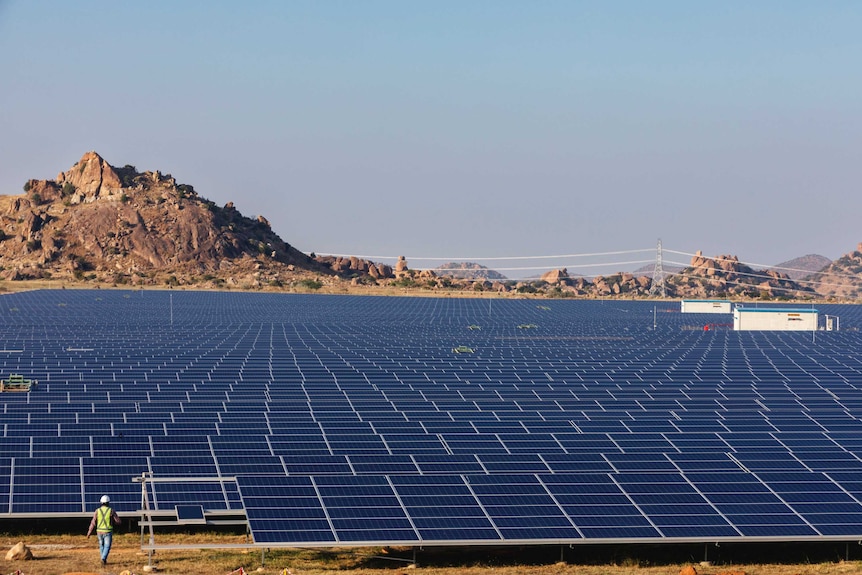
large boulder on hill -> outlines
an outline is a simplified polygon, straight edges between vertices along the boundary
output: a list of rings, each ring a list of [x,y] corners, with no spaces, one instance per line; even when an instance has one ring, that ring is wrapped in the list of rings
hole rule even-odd
[[[409,270],[406,258],[405,256],[399,256],[398,260],[395,267],[394,273],[396,278],[401,278],[409,274]]]
[[[61,185],[71,183],[75,188],[75,192],[70,200],[72,204],[88,201],[92,201],[99,197],[119,192],[123,186],[119,176],[110,165],[94,151],[86,153],[68,172],[58,174],[56,182]]]
[[[570,279],[569,275],[566,268],[552,270],[545,273],[541,276],[541,280],[542,280],[550,284],[565,283]]]

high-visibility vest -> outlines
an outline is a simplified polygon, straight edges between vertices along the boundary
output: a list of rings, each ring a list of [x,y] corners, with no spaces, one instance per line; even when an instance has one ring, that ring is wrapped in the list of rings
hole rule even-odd
[[[112,509],[108,506],[102,506],[96,510],[97,520],[96,528],[97,532],[108,533],[113,531],[112,516]]]

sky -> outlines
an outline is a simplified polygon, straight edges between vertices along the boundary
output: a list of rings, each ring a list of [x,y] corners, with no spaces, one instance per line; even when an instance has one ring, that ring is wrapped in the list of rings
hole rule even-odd
[[[52,179],[93,149],[113,165],[166,172],[219,205],[231,201],[248,217],[265,216],[282,239],[306,253],[357,255],[384,262],[403,254],[413,268],[434,267],[448,261],[477,261],[513,277],[557,266],[579,273],[610,272],[652,265],[660,238],[664,263],[688,262],[692,252],[735,255],[744,262],[772,265],[809,253],[836,259],[862,243],[862,73],[862,3],[855,1],[691,1],[327,0],[226,1],[0,0],[0,194],[20,194],[27,179]]]

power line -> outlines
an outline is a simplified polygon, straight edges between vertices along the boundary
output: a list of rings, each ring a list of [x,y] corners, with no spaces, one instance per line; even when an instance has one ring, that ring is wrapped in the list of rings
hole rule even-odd
[[[422,261],[453,261],[457,262],[478,260],[487,261],[514,260],[556,259],[567,258],[592,257],[615,255],[623,255],[653,251],[653,248],[640,249],[576,254],[552,255],[522,256],[467,257],[460,256],[458,257],[440,257],[404,256],[409,261],[413,261],[417,260]],[[316,255],[325,255],[335,257],[353,257],[372,260],[377,259],[398,259],[402,256],[361,255],[335,254],[318,254]]]

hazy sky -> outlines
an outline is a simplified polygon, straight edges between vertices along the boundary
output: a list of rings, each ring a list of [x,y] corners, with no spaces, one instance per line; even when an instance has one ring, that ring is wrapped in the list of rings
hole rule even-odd
[[[622,270],[638,266],[621,262],[653,259],[658,237],[666,250],[736,255],[745,262],[772,264],[813,252],[835,259],[862,242],[862,3],[855,1],[606,2],[473,0],[393,1],[90,1],[0,0],[0,194],[19,194],[28,178],[52,178],[94,149],[112,164],[166,172],[221,205],[231,200],[247,216],[265,215],[283,239],[305,252],[406,257],[416,267],[433,267],[447,260],[523,257],[519,260],[487,260],[491,266],[577,266],[586,261],[575,254],[654,250],[594,258]],[[666,253],[665,260],[689,261],[687,256]],[[558,261],[526,256],[571,255]]]

